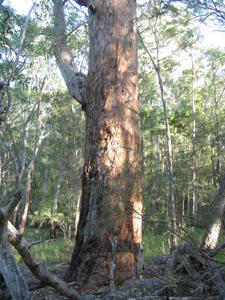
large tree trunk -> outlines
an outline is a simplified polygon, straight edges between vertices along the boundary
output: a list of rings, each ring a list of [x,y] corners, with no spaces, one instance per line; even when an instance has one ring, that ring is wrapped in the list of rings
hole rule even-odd
[[[106,0],[104,1],[95,1],[89,12],[90,45],[88,81],[86,107],[86,140],[82,187],[82,194],[80,218],[75,246],[69,271],[69,277],[74,280],[79,279],[79,283],[86,282],[86,287],[93,288],[109,284],[112,253],[111,240],[117,238],[117,245],[115,252],[115,264],[114,278],[116,285],[135,276],[140,262],[140,254],[142,238],[142,196],[140,175],[141,159],[141,146],[138,99],[136,23],[136,0]]]
[[[76,0],[79,4],[89,7],[89,21],[90,43],[88,79],[74,66],[72,55],[66,44],[65,25],[62,0],[53,0],[54,6],[54,20],[56,44],[56,53],[57,62],[71,96],[76,98],[86,112],[86,139],[82,186],[82,194],[80,216],[75,246],[68,274],[70,279],[79,281],[79,285],[85,282],[85,288],[94,288],[104,285],[108,285],[110,280],[110,269],[112,257],[112,240],[117,241],[114,251],[114,261],[116,265],[113,274],[116,285],[135,276],[139,271],[141,263],[142,221],[142,195],[140,174],[141,170],[141,145],[138,100],[137,57],[136,22],[136,0],[107,0],[103,1],[95,0]]]

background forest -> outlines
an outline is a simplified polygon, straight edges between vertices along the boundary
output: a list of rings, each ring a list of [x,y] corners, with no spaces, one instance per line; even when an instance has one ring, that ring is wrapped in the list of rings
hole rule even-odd
[[[138,1],[138,40],[140,116],[143,158],[143,195],[144,199],[143,224],[143,250],[147,260],[159,254],[168,254],[172,243],[171,232],[175,230],[179,241],[188,239],[200,243],[206,229],[214,217],[215,198],[225,171],[225,48],[205,46],[201,31],[203,22],[216,31],[224,31],[225,7],[223,1],[212,1],[217,3],[217,11],[211,7],[210,1],[155,1]],[[81,192],[81,181],[85,135],[85,115],[81,108],[68,93],[56,64],[54,45],[51,1],[36,1],[27,17],[19,14],[3,1],[0,1],[0,206],[7,205],[6,200],[17,184],[23,184],[26,190],[25,194],[27,215],[18,206],[12,218],[15,224],[24,218],[24,230],[26,239],[35,243],[32,249],[40,260],[49,264],[53,263],[66,262],[70,259],[78,224]],[[71,0],[65,2],[67,41],[80,71],[86,74],[88,66],[88,28],[87,11]],[[223,221],[221,237],[225,228]],[[15,252],[17,261],[22,262]],[[174,223],[170,223],[172,214]]]

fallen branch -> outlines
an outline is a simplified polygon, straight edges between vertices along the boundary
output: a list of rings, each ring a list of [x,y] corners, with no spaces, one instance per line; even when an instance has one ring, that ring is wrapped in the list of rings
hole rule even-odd
[[[45,266],[40,264],[33,253],[31,252],[30,248],[30,244],[24,239],[10,222],[8,222],[8,237],[10,242],[16,249],[23,259],[28,268],[30,269],[34,276],[38,279],[45,285],[51,286],[55,289],[61,294],[69,298],[70,299],[74,299],[81,300],[82,298],[80,294],[66,283],[52,274]]]
[[[8,240],[7,227],[8,220],[13,211],[16,206],[20,201],[22,197],[22,193],[25,188],[21,187],[16,190],[9,204],[5,207],[0,209],[0,272],[4,279],[4,281],[13,300],[30,300],[31,298],[29,290],[27,285],[15,261],[13,254],[12,254]]]
[[[64,241],[64,240],[63,238],[60,238],[56,239],[51,239],[45,240],[33,241],[29,243],[29,248],[30,248],[35,245],[44,244],[46,244],[59,241]]]

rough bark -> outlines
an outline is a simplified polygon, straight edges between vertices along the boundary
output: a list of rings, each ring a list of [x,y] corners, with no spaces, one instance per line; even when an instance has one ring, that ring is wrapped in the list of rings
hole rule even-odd
[[[8,206],[4,208],[0,208],[0,272],[3,277],[10,294],[13,300],[27,300],[31,299],[29,291],[26,283],[23,278],[22,274],[17,266],[13,255],[11,251],[10,246],[8,242],[8,237],[7,226],[8,220],[12,213],[16,205],[18,204],[22,197],[22,188],[19,188],[15,193],[13,197]]]
[[[213,220],[209,226],[203,238],[201,246],[201,249],[206,249],[204,250],[210,249],[214,249],[216,246],[219,236],[221,230],[222,222],[222,217],[224,213],[225,205],[225,174],[224,174],[221,181],[219,189],[214,202],[215,204],[213,214]]]
[[[94,10],[89,8],[89,24],[90,40],[89,67],[86,98],[86,139],[84,165],[82,183],[82,193],[80,217],[76,242],[68,274],[69,278],[84,283],[86,288],[94,288],[104,285],[109,285],[112,248],[110,240],[117,237],[117,245],[115,256],[115,268],[114,273],[115,285],[135,276],[140,265],[140,256],[142,236],[142,198],[140,174],[141,164],[141,145],[138,100],[137,58],[136,23],[136,2],[132,0],[106,0],[104,1],[94,1]],[[55,1],[54,10],[56,20],[59,5],[61,1]],[[58,41],[60,45],[63,41]]]

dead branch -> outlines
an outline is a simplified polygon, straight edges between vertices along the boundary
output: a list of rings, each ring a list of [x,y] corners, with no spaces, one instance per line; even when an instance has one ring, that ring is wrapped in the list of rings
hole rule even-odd
[[[16,249],[23,259],[28,268],[29,268],[35,277],[41,281],[44,285],[48,285],[56,289],[60,293],[70,299],[74,299],[81,300],[82,298],[80,294],[66,283],[55,276],[51,273],[49,271],[45,266],[40,264],[35,256],[30,249],[30,244],[24,239],[10,222],[8,222],[8,237],[10,242]]]
[[[8,240],[7,227],[8,219],[12,213],[16,205],[18,204],[22,197],[22,193],[23,187],[16,190],[10,203],[5,207],[0,209],[0,272],[4,279],[6,285],[13,300],[29,300],[31,299],[29,290],[25,281],[19,269],[16,264],[13,254],[12,254]]]
[[[63,241],[65,239],[61,238],[57,238],[59,239],[52,239],[44,240],[34,241],[29,243],[29,248],[33,247],[34,245],[45,244],[46,244],[59,241]]]

